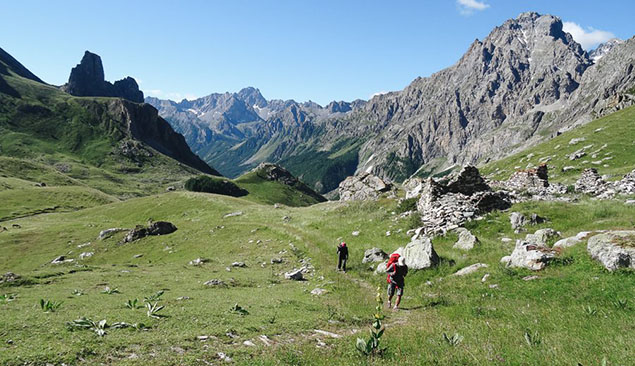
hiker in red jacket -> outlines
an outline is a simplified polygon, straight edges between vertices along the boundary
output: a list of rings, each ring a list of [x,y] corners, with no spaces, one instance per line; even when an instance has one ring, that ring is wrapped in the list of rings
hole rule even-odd
[[[387,264],[388,300],[388,308],[392,307],[392,299],[395,294],[397,296],[393,310],[398,310],[401,300],[405,283],[405,277],[408,272],[408,268],[405,263],[405,258],[396,253],[391,255]]]

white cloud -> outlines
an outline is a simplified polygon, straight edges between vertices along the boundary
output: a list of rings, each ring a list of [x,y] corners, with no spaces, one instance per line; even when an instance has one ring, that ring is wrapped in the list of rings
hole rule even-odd
[[[581,26],[576,23],[572,22],[563,22],[563,31],[570,33],[575,41],[581,44],[582,48],[586,50],[589,50],[602,43],[616,37],[613,33],[606,31],[598,30],[588,26],[586,30]]]
[[[491,6],[483,1],[473,0],[458,0],[456,1],[459,11],[463,15],[469,15],[476,11],[481,11],[486,9]]]

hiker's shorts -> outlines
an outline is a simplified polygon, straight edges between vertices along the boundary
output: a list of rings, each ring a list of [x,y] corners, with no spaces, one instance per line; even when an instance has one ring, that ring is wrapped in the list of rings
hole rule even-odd
[[[390,283],[388,286],[387,293],[389,297],[391,297],[396,294],[398,296],[402,296],[403,294],[403,286],[398,286],[394,283]]]

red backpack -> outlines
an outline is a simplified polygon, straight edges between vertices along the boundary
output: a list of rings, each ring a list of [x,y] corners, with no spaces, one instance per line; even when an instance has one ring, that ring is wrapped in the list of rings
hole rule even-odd
[[[397,262],[400,256],[398,253],[393,253],[390,257],[386,265],[387,272],[389,270],[391,266],[396,265]],[[391,275],[389,274],[387,274],[387,283],[391,283]]]

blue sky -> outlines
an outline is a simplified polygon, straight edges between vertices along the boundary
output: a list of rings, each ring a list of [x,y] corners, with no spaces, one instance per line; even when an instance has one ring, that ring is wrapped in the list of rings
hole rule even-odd
[[[310,100],[325,104],[332,100],[368,99],[374,93],[402,89],[416,77],[429,75],[455,63],[476,38],[482,39],[495,27],[525,11],[557,15],[587,48],[612,36],[624,39],[635,35],[635,1],[540,0],[334,1],[257,1],[229,0],[221,1],[54,1],[0,1],[0,46],[15,57],[39,77],[52,84],[63,84],[67,79],[71,68],[79,62],[85,49],[99,54],[103,60],[107,79],[113,81],[129,75],[135,77],[146,94],[176,100],[203,96],[214,92],[237,91],[246,86],[258,87],[266,98]]]

